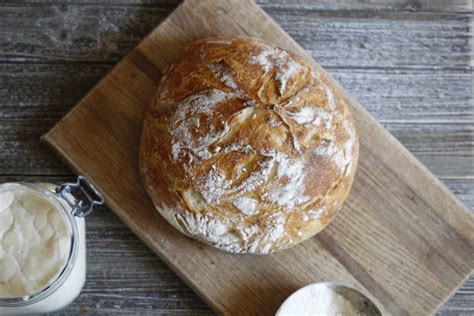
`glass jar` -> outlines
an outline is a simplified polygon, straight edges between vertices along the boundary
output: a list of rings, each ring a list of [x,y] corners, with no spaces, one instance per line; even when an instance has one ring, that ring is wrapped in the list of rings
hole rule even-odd
[[[58,210],[64,215],[65,221],[70,230],[70,239],[69,254],[65,265],[56,278],[48,282],[47,286],[38,292],[24,297],[0,297],[0,315],[13,315],[35,313],[45,313],[58,310],[70,304],[80,293],[84,285],[86,273],[85,217],[91,212],[94,206],[103,204],[103,197],[85,177],[79,176],[75,183],[65,183],[58,186],[42,183],[37,184],[23,183],[6,183],[0,185],[0,193],[6,191],[15,189],[30,190],[48,200]]]

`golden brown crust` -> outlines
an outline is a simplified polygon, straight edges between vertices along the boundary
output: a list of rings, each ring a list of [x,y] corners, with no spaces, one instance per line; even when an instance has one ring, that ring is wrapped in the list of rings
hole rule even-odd
[[[186,47],[165,73],[145,118],[140,154],[140,172],[147,191],[159,212],[180,231],[203,242],[231,252],[267,253],[286,248],[318,233],[333,219],[348,194],[356,169],[358,154],[358,141],[354,124],[345,102],[327,78],[304,63],[299,57],[255,39],[232,37],[215,37],[197,41]]]

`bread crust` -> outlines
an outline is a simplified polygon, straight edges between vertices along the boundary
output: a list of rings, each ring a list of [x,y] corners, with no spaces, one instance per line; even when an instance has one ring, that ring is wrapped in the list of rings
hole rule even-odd
[[[296,55],[256,39],[225,36],[202,39],[187,46],[165,72],[145,117],[140,150],[139,167],[143,183],[156,208],[166,220],[183,233],[202,242],[230,252],[263,254],[290,247],[320,232],[337,214],[348,194],[355,174],[358,159],[359,143],[354,123],[346,103],[337,90],[324,75],[312,68]]]

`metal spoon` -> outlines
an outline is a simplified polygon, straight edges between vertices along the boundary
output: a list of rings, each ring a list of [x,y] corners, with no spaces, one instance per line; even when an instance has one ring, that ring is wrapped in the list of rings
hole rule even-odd
[[[383,314],[373,301],[360,292],[352,288],[342,285],[326,282],[321,282],[308,285],[298,290],[285,300],[277,312],[275,316],[283,316],[296,315],[300,316],[307,315],[322,315],[320,310],[331,310],[330,305],[336,302],[351,302],[346,304],[350,306],[350,310],[346,310],[343,314],[345,316],[355,315],[376,316],[382,316]],[[341,311],[331,313],[325,312],[324,316],[341,315]],[[322,297],[323,293],[327,296]],[[326,304],[328,306],[320,306]]]

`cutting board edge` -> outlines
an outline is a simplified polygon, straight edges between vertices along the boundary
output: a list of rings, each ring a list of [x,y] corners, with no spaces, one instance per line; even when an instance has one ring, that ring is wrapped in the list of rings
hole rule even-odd
[[[470,272],[464,278],[451,292],[451,293],[442,300],[439,303],[435,308],[433,312],[433,315],[440,310],[442,306],[446,304],[453,296],[466,282],[473,274],[474,272],[474,268],[472,268]]]

